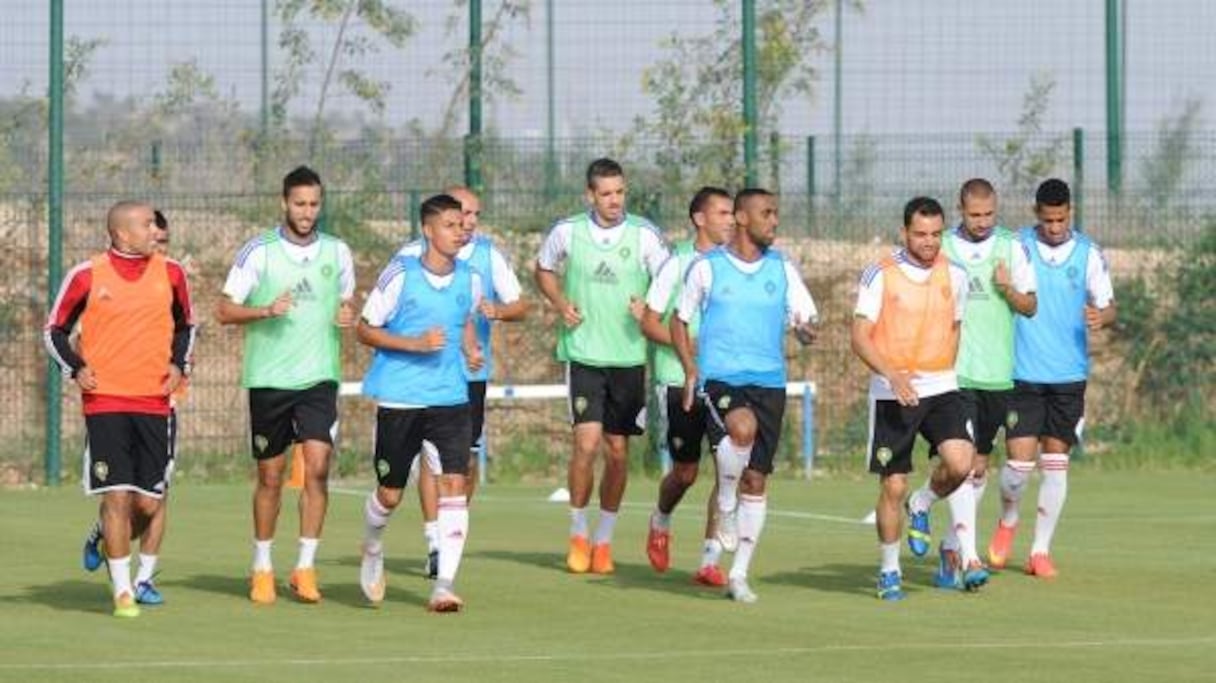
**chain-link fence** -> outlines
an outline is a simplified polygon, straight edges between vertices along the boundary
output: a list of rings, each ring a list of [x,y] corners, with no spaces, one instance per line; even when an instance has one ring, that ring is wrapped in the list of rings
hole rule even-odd
[[[560,383],[561,369],[552,359],[553,317],[531,287],[529,273],[542,231],[558,217],[580,210],[583,169],[597,155],[618,157],[629,172],[631,210],[651,216],[672,237],[685,233],[688,198],[701,183],[740,187],[747,172],[742,141],[739,3],[720,1],[617,2],[314,0],[220,1],[66,0],[64,265],[105,247],[103,211],[119,198],[146,198],[169,213],[176,256],[189,264],[201,331],[191,395],[182,412],[182,453],[214,469],[244,470],[246,402],[237,384],[240,332],[215,325],[209,316],[232,258],[241,242],[278,219],[277,180],[291,166],[308,162],[327,180],[324,226],[349,241],[356,254],[361,292],[365,293],[396,245],[410,236],[420,200],[473,174],[483,191],[484,223],[510,253],[535,305],[528,322],[499,330],[499,382]],[[1172,302],[1159,278],[1181,249],[1196,246],[1215,212],[1216,134],[1208,125],[1205,95],[1216,91],[1216,61],[1202,45],[1216,9],[1201,1],[1120,2],[1127,49],[1114,74],[1127,85],[1119,183],[1112,183],[1105,99],[1105,17],[1101,3],[813,2],[757,1],[759,132],[755,179],[782,194],[782,245],[798,260],[824,315],[824,338],[817,350],[791,352],[791,375],[817,381],[820,455],[848,457],[864,442],[864,368],[849,355],[847,335],[857,274],[896,237],[902,203],[914,194],[931,193],[950,205],[963,179],[984,175],[998,185],[1006,225],[1028,224],[1034,185],[1051,174],[1074,181],[1078,221],[1105,247],[1117,279],[1145,278],[1164,306]],[[0,234],[7,240],[0,285],[0,462],[36,476],[45,450],[46,358],[40,342],[48,295],[46,118],[49,26],[45,2],[14,0],[0,29]],[[567,450],[562,406],[511,403],[491,412],[492,449],[555,464]],[[1094,406],[1126,390],[1124,339],[1098,338]],[[357,398],[343,404],[344,444],[353,454],[367,451],[371,407]],[[481,7],[481,121],[469,106],[471,5]],[[78,398],[70,383],[63,392],[65,469],[71,471],[81,438]],[[367,364],[367,351],[348,338],[344,375],[357,380]],[[1118,411],[1097,410],[1095,420],[1118,419]],[[1197,375],[1211,380],[1210,354]]]

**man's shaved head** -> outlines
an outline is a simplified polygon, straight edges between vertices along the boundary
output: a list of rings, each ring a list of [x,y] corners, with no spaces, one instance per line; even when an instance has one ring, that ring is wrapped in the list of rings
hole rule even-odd
[[[107,213],[107,230],[112,241],[115,237],[118,230],[134,220],[139,220],[142,208],[151,210],[152,206],[147,203],[134,200],[122,200],[113,205]]]

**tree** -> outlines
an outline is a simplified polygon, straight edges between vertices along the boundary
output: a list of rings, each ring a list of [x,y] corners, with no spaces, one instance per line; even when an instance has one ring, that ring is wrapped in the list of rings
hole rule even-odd
[[[1147,210],[1154,213],[1167,210],[1176,198],[1189,165],[1195,160],[1194,137],[1200,122],[1202,103],[1199,99],[1190,99],[1183,103],[1181,110],[1176,116],[1166,116],[1158,126],[1157,146],[1144,162],[1143,173],[1147,187]]]
[[[653,153],[663,187],[678,193],[707,182],[737,186],[743,183],[744,172],[740,142],[746,129],[742,113],[742,28],[737,1],[714,0],[715,26],[711,33],[694,37],[673,33],[660,44],[666,56],[647,69],[643,76],[643,90],[654,99],[654,114],[636,119],[631,130],[620,140],[623,148],[644,144]],[[816,75],[811,61],[814,54],[826,48],[818,29],[818,22],[828,4],[825,0],[757,0],[757,98],[758,128],[774,130],[781,112],[781,103],[791,97],[811,96]]]
[[[1052,75],[1042,73],[1033,75],[1023,101],[1022,111],[1018,120],[1016,133],[1002,142],[983,135],[979,136],[977,143],[982,153],[992,159],[1005,181],[1010,196],[1024,196],[1032,193],[1036,183],[1049,176],[1056,170],[1062,151],[1067,140],[1065,136],[1044,137],[1043,124],[1056,83]]]

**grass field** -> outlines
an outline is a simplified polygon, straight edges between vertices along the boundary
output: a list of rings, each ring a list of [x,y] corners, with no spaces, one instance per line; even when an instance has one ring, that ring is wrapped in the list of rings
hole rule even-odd
[[[876,486],[871,480],[778,481],[770,492],[770,517],[753,566],[753,585],[762,599],[752,606],[734,604],[689,582],[697,560],[705,487],[699,483],[676,516],[672,571],[654,575],[644,556],[645,523],[657,482],[634,481],[617,532],[617,575],[609,577],[567,575],[561,566],[567,517],[564,506],[544,502],[546,488],[498,485],[487,487],[474,504],[470,541],[457,585],[468,607],[458,616],[427,615],[423,607],[430,585],[419,573],[423,548],[415,506],[398,513],[386,536],[390,588],[382,609],[365,608],[357,582],[363,482],[336,490],[318,562],[325,602],[307,607],[283,598],[272,608],[254,608],[245,598],[249,542],[248,487],[184,485],[175,490],[159,582],[168,602],[132,621],[112,619],[104,573],[85,574],[79,564],[79,542],[95,508],[76,489],[0,492],[0,681],[377,681],[549,681],[888,680],[1183,681],[1216,680],[1216,476],[1192,473],[1104,472],[1074,468],[1070,497],[1056,541],[1060,579],[1048,584],[1007,570],[976,596],[929,588],[930,563],[904,556],[908,600],[888,605],[873,598],[876,547],[872,528],[857,522],[871,506]],[[290,496],[275,558],[282,576],[295,560],[294,505]],[[982,543],[994,521],[996,498],[991,488],[983,508]],[[1031,540],[1025,529],[1014,549],[1019,564]]]

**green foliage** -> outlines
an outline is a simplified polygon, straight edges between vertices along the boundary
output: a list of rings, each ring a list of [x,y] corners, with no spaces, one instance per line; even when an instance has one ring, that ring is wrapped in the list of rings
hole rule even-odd
[[[1212,398],[1216,389],[1216,217],[1208,221],[1197,244],[1173,251],[1168,261],[1149,275],[1117,283],[1116,298],[1119,308],[1119,320],[1114,332],[1115,338],[1127,348],[1122,358],[1128,377],[1122,409],[1124,419],[1145,418],[1168,422],[1186,418],[1190,413],[1211,416],[1213,412]]]
[[[1004,140],[995,140],[985,135],[979,136],[977,143],[982,153],[990,158],[996,165],[1005,181],[1005,193],[1011,196],[1024,196],[1032,193],[1035,184],[1055,172],[1068,138],[1064,135],[1045,137],[1043,124],[1056,83],[1055,79],[1047,74],[1037,74],[1032,77],[1023,101],[1023,107],[1017,123],[1017,133]]]
[[[1144,196],[1146,210],[1154,212],[1167,211],[1175,201],[1187,169],[1198,156],[1194,141],[1196,130],[1199,124],[1202,105],[1200,100],[1192,99],[1185,102],[1177,115],[1165,117],[1159,125],[1156,149],[1144,161],[1143,173],[1147,189]]]

